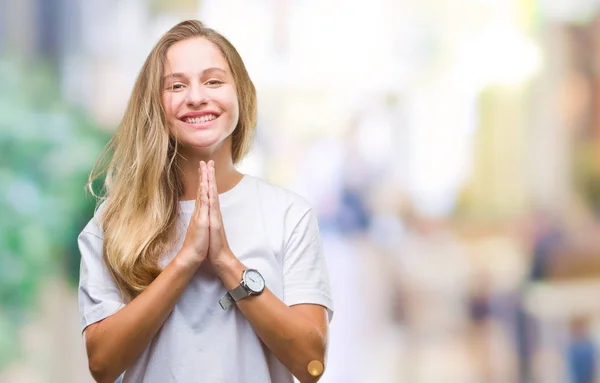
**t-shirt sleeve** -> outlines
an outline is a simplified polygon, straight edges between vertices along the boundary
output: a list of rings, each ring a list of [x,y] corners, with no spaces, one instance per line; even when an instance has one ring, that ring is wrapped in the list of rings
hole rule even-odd
[[[120,310],[124,305],[120,293],[103,260],[103,241],[102,234],[95,223],[93,219],[81,233],[78,238],[78,244],[81,256],[79,288],[78,290],[79,310],[81,321],[81,327],[82,331],[90,325],[104,319]]]
[[[289,306],[300,304],[315,304],[323,306],[327,309],[330,321],[333,315],[333,304],[329,279],[326,263],[323,251],[322,241],[316,217],[312,209],[309,209],[300,219],[292,231],[284,248],[283,274],[284,302]]]

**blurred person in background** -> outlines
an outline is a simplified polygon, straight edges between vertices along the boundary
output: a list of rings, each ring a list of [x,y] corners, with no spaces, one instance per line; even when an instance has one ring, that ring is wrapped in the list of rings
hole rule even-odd
[[[234,165],[246,154],[256,125],[256,92],[238,52],[224,36],[196,21],[178,23],[160,39],[144,63],[121,124],[108,147],[111,157],[106,166],[102,158],[90,177],[90,189],[95,178],[106,173],[104,202],[79,237],[81,260],[79,299],[81,319],[91,373],[98,382],[113,382],[124,372],[123,382],[293,382],[293,375],[302,382],[319,380],[326,358],[328,323],[332,315],[332,299],[317,220],[309,203],[294,193],[237,171]]]
[[[572,383],[595,383],[597,378],[596,365],[597,355],[595,343],[591,336],[589,329],[590,318],[582,317],[572,319],[570,326],[571,340],[568,345],[566,359],[567,359],[568,369]]]
[[[551,263],[557,250],[564,241],[564,234],[558,219],[552,214],[545,211],[537,211],[532,214],[532,226],[529,231],[530,238],[524,240],[530,243],[532,256],[529,262],[529,269],[525,279],[520,287],[520,294],[524,296],[531,283],[539,282],[547,279]],[[539,344],[539,336],[536,331],[540,325],[539,320],[526,312],[523,302],[519,300],[516,310],[515,343],[519,366],[519,382],[530,382],[534,374],[533,367],[533,359]]]

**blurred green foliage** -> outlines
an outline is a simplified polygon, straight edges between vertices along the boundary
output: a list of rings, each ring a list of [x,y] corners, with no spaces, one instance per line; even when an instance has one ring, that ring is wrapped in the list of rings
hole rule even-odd
[[[76,240],[78,234],[92,215],[96,202],[84,189],[88,174],[98,153],[109,138],[108,133],[99,129],[83,110],[74,107],[61,100],[57,75],[51,66],[47,64],[4,59],[0,63],[0,177],[0,369],[19,353],[18,330],[35,308],[33,304],[44,279],[51,275],[66,276],[75,287],[78,278],[79,256]]]

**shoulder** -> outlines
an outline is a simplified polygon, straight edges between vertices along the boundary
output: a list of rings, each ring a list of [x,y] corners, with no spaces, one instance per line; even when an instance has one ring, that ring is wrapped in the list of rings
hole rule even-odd
[[[104,210],[106,206],[106,201],[102,201],[96,208],[93,215],[86,225],[82,230],[79,237],[89,235],[97,237],[101,239],[104,237],[102,228],[101,227],[101,217]]]
[[[303,215],[313,210],[313,208],[306,198],[291,190],[280,186],[261,178],[252,176],[247,176],[249,179],[255,186],[257,192],[257,196],[261,203],[267,203],[272,208],[282,209],[284,212]]]

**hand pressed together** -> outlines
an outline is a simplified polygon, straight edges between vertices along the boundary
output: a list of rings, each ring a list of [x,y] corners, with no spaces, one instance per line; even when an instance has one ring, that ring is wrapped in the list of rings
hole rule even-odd
[[[224,228],[221,214],[215,173],[214,162],[210,161],[207,163],[200,161],[199,166],[199,180],[194,212],[193,212],[182,248],[184,250],[183,255],[189,263],[198,268],[204,261],[207,257],[212,266],[216,266],[229,260],[234,257],[229,247]]]
[[[234,257],[230,249],[225,232],[221,213],[215,173],[214,162],[209,160],[208,167],[208,189],[209,211],[209,239],[208,258],[212,266],[218,266]]]

